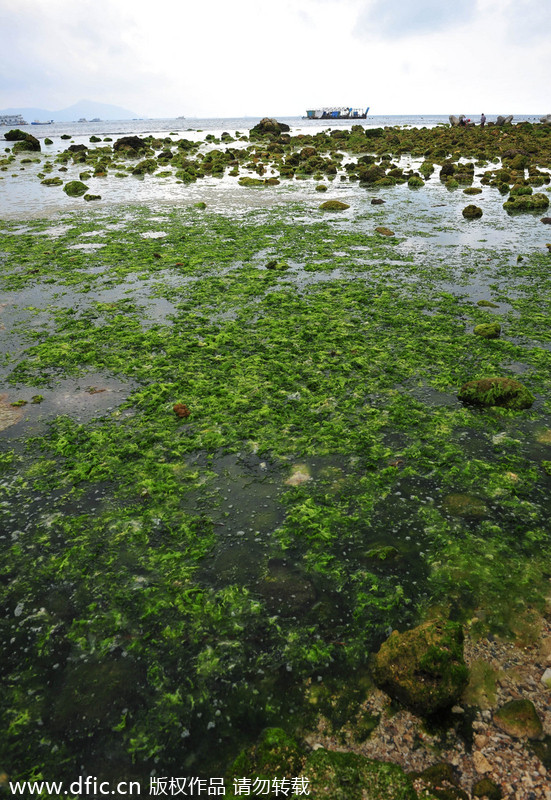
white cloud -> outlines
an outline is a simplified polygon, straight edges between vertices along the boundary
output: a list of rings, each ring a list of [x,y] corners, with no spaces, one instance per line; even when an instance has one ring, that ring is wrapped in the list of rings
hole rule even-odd
[[[547,78],[551,61],[542,31],[549,31],[550,0],[409,0],[282,0],[276,5],[269,0],[210,0],[209,4],[190,0],[146,0],[0,0],[0,107],[34,105],[54,110],[71,104],[83,97],[124,106],[144,116],[184,115],[188,116],[302,115],[308,107],[326,104],[371,105],[371,113],[473,113],[477,112],[544,113],[548,97]]]

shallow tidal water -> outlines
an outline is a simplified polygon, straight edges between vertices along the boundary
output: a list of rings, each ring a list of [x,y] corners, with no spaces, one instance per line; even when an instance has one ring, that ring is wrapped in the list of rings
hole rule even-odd
[[[512,620],[540,602],[549,584],[551,421],[549,230],[537,214],[506,215],[501,194],[488,185],[472,200],[433,176],[421,187],[366,188],[336,176],[321,199],[311,179],[258,188],[239,187],[234,178],[209,178],[187,186],[153,176],[95,179],[104,197],[95,207],[39,184],[29,167],[24,176],[0,181],[3,218],[0,243],[2,344],[0,418],[3,568],[2,625],[7,641],[6,758],[26,776],[34,763],[62,775],[84,762],[91,774],[147,776],[161,771],[211,774],[266,724],[301,725],[313,711],[304,704],[304,685],[349,681],[393,628],[407,629],[433,605],[446,606],[452,618],[467,621],[476,613],[480,631],[508,632]],[[536,397],[531,409],[521,412],[466,408],[456,398],[461,383],[490,373],[519,378]],[[476,324],[498,320],[503,328],[499,340],[483,340],[472,333]],[[325,215],[318,206],[327,197],[349,203],[347,210]],[[481,220],[466,221],[460,212],[471,200],[485,209]],[[266,267],[273,258],[286,263],[280,272]],[[374,232],[382,224],[394,232],[388,238]],[[416,167],[403,155],[400,165]]]

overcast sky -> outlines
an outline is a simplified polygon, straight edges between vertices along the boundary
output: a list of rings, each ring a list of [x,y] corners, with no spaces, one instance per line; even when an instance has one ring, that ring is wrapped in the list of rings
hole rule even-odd
[[[34,106],[56,111],[83,98],[124,106],[142,116],[301,116],[309,108],[330,105],[370,106],[370,114],[439,114],[462,113],[541,114],[551,112],[550,76],[551,72],[551,0],[276,0],[47,0],[0,0],[0,108]]]

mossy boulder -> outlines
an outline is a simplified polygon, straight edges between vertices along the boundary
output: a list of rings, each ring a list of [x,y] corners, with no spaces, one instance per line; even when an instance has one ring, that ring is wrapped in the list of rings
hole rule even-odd
[[[533,739],[538,738],[542,735],[543,731],[542,723],[532,702],[526,699],[519,699],[510,701],[496,711],[493,717],[494,724],[509,735],[518,738],[526,738]]]
[[[416,800],[417,796],[411,780],[398,765],[376,761],[354,753],[337,752],[318,749],[309,756],[301,774],[308,782],[311,797],[317,800]]]
[[[545,209],[549,206],[549,198],[544,193],[536,193],[531,195],[511,195],[503,205],[504,209],[509,212],[528,211],[539,211]]]
[[[228,781],[244,777],[266,779],[273,779],[274,777],[295,776],[300,773],[303,765],[304,755],[294,738],[290,736],[281,728],[267,728],[262,733],[256,744],[240,753],[227,772]]]
[[[40,151],[41,148],[39,140],[31,134],[20,130],[21,129],[12,129],[4,134],[5,141],[12,141],[17,143],[17,146],[14,146],[13,150],[14,152],[23,151]]]
[[[328,200],[321,204],[319,208],[323,210],[336,211],[344,210],[350,208],[349,204],[347,204],[341,201],[335,200]]]
[[[463,193],[467,195],[474,195],[481,194],[483,190],[482,189],[481,187],[467,187],[467,188],[463,190]]]
[[[408,186],[411,188],[419,188],[424,186],[425,184],[421,177],[415,176],[411,176],[408,180]]]
[[[392,561],[398,558],[400,554],[396,547],[389,545],[381,545],[383,546],[376,547],[366,551],[365,558],[375,561]]]
[[[71,197],[79,197],[85,194],[89,187],[80,181],[71,181],[65,184],[63,188],[64,192]]]
[[[475,326],[474,330],[474,334],[483,338],[490,339],[500,338],[499,337],[501,333],[501,327],[499,323],[486,323]]]
[[[473,204],[470,204],[463,209],[462,214],[466,219],[478,219],[482,217],[483,213],[482,209]]]
[[[84,195],[84,200],[88,202],[91,201],[102,200],[101,195],[91,194],[88,193]]]
[[[58,177],[54,177],[52,178],[46,178],[41,181],[41,184],[47,186],[59,186],[63,184],[62,178]]]
[[[279,122],[275,119],[271,118],[262,118],[259,123],[250,130],[250,136],[254,138],[256,136],[263,136],[269,134],[279,135],[281,133],[290,131],[289,125]]]
[[[460,624],[438,619],[428,621],[411,630],[401,633],[394,631],[381,647],[372,662],[373,677],[378,686],[392,697],[421,716],[429,716],[449,708],[459,699],[468,680],[468,672],[463,655],[463,632]]]
[[[393,231],[388,228],[384,226],[379,226],[375,228],[375,232],[379,234],[380,235],[388,237],[392,237],[395,235]]]
[[[147,149],[148,145],[146,141],[140,137],[136,136],[128,136],[118,139],[113,146],[113,150],[121,155],[127,155],[132,156]]]
[[[467,382],[461,388],[458,394],[459,400],[466,404],[484,407],[497,406],[512,409],[525,409],[531,407],[534,401],[534,397],[523,384],[511,378],[497,377],[488,377]]]
[[[53,144],[53,140],[52,140],[48,137],[47,136],[44,140],[44,144],[46,145],[50,145]]]

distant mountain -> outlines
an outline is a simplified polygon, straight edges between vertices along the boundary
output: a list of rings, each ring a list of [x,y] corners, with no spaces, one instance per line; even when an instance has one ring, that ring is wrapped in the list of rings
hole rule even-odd
[[[0,114],[21,114],[29,122],[38,119],[42,121],[51,120],[58,122],[74,121],[82,118],[91,119],[96,117],[102,120],[113,120],[136,119],[141,115],[127,109],[114,105],[87,100],[81,100],[71,106],[57,111],[31,107],[13,107],[0,110]]]

